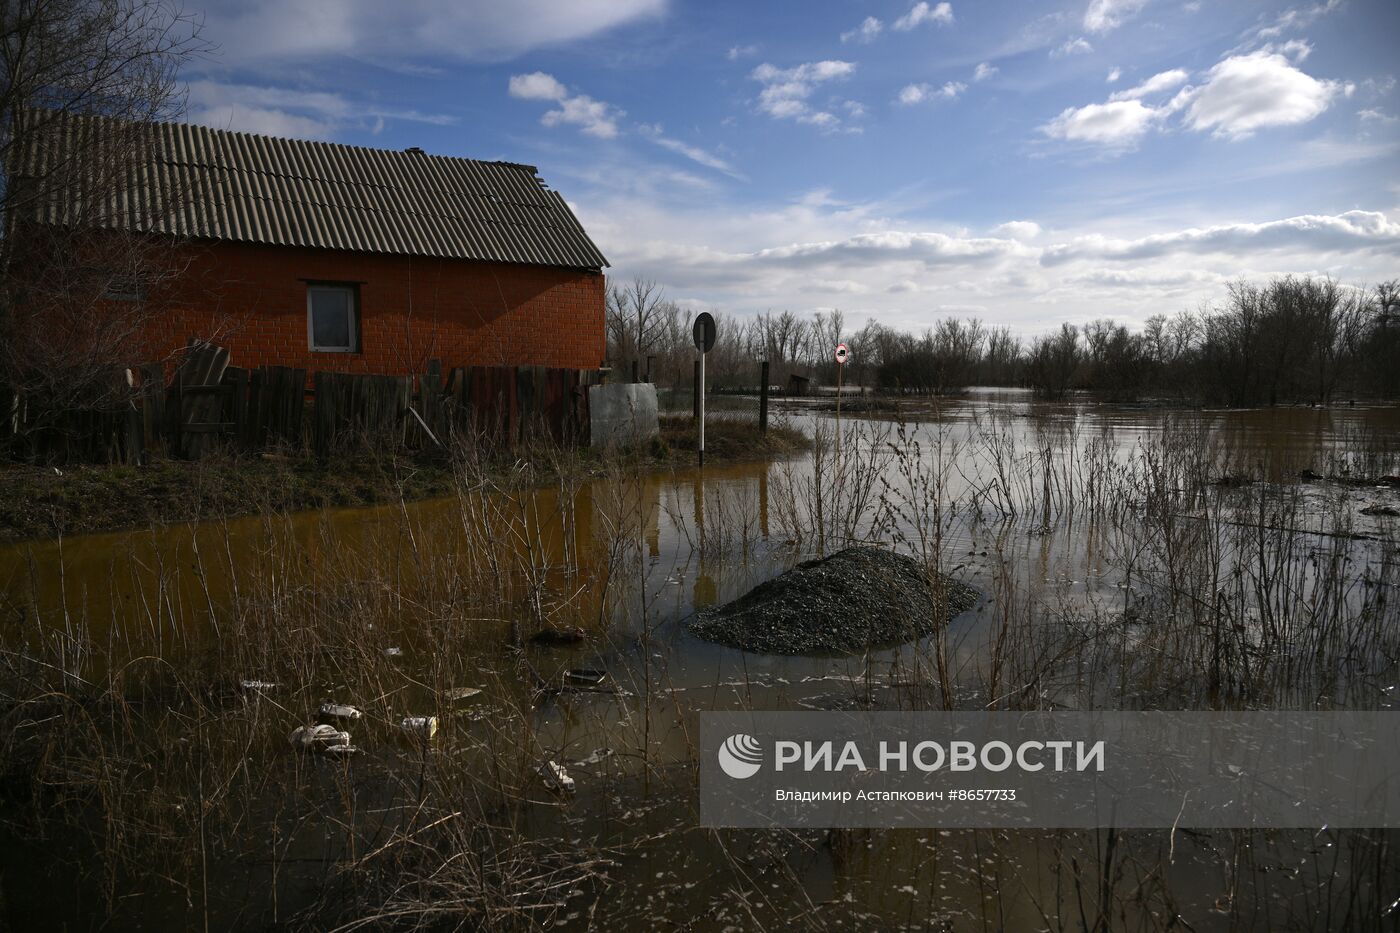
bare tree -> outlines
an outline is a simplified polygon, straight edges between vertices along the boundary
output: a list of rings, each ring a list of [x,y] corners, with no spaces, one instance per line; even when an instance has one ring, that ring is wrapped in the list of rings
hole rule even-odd
[[[1037,338],[1032,345],[1027,363],[1027,374],[1029,380],[1038,393],[1050,398],[1062,398],[1071,386],[1080,361],[1079,330],[1074,326],[1065,322],[1058,332]]]
[[[1393,397],[1400,394],[1400,330],[1400,278],[1375,285],[1370,306],[1372,313],[1362,352],[1370,377],[1370,382],[1382,396]]]
[[[1022,349],[1020,340],[1013,335],[1008,326],[998,326],[988,330],[979,378],[993,385],[1011,384],[1017,378]]]
[[[677,325],[681,310],[673,303],[666,300],[664,290],[653,281],[637,276],[624,285],[610,284],[606,298],[606,321],[610,353],[617,364],[628,364],[634,361],[644,368],[647,355],[654,355]]]
[[[140,215],[169,210],[183,194],[171,185],[157,189],[144,167],[150,162],[151,122],[176,117],[185,105],[178,74],[185,61],[204,50],[197,23],[163,0],[0,0],[0,285],[0,379],[15,400],[23,399],[25,418],[12,417],[9,424],[46,430],[67,411],[112,405],[128,391],[120,369],[133,364],[158,308],[154,298],[162,281],[179,270],[169,243],[141,233]]]

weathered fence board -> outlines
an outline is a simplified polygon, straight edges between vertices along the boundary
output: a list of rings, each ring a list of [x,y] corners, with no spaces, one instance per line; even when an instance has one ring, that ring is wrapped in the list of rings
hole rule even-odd
[[[231,365],[227,349],[192,341],[166,387],[164,366],[154,363],[121,373],[120,403],[101,411],[71,412],[29,441],[26,450],[49,459],[139,463],[163,448],[168,455],[196,458],[229,444],[251,451],[274,447],[313,451],[322,458],[357,449],[442,449],[461,442],[512,445],[546,439],[561,443],[588,443],[589,423],[587,387],[600,380],[597,372],[526,366],[452,367],[445,372],[440,360],[430,360],[416,376],[314,372],[309,414],[306,369],[265,365],[251,370]],[[25,398],[13,393],[0,397],[0,433],[19,434],[25,427]]]
[[[207,435],[225,433],[231,427],[221,419],[227,394],[222,382],[224,373],[228,366],[230,355],[228,349],[199,341],[191,341],[184,359],[176,371],[176,382],[179,387],[181,401],[178,426],[181,433],[180,451],[184,457],[197,458],[213,447],[216,441]]]

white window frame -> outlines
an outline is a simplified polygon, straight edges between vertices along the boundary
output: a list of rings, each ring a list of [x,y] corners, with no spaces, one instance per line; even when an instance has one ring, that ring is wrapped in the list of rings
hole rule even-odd
[[[327,353],[358,353],[359,330],[358,325],[358,290],[354,285],[330,283],[307,284],[307,325],[308,345],[310,352]],[[314,296],[317,291],[334,292],[344,292],[347,296],[349,346],[338,347],[320,346],[316,344],[314,325]]]

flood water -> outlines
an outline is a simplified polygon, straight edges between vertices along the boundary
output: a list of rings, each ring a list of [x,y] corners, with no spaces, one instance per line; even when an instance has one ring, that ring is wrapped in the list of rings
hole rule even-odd
[[[697,831],[692,760],[698,710],[966,708],[1197,707],[1206,702],[1165,669],[1141,678],[1047,667],[1032,685],[1015,679],[1024,658],[993,675],[998,636],[1014,617],[1055,645],[1065,632],[1096,631],[1153,608],[1163,540],[1133,518],[1162,487],[1178,493],[1169,510],[1183,526],[1205,521],[1222,536],[1252,521],[1288,535],[1281,573],[1304,600],[1330,559],[1346,566],[1335,593],[1345,615],[1385,613],[1378,627],[1397,629],[1400,596],[1376,602],[1377,589],[1396,586],[1398,520],[1373,507],[1400,505],[1400,490],[1350,480],[1399,473],[1400,408],[1185,411],[1076,402],[1046,404],[1014,390],[975,390],[962,398],[884,415],[843,415],[842,449],[782,462],[683,469],[628,482],[604,476],[564,489],[514,490],[488,520],[504,555],[490,612],[447,567],[471,557],[484,512],[456,498],[374,508],[238,518],[0,548],[0,607],[7,650],[23,654],[35,624],[61,634],[65,661],[90,682],[133,660],[124,643],[217,654],[252,586],[290,608],[337,599],[347,578],[370,580],[347,613],[372,600],[390,621],[365,630],[366,650],[381,654],[386,697],[351,696],[336,665],[315,669],[267,709],[269,738],[243,755],[248,770],[291,768],[283,737],[323,698],[374,706],[378,725],[363,724],[361,774],[404,769],[413,757],[389,746],[390,722],[435,703],[430,658],[450,652],[455,674],[484,691],[441,736],[437,755],[487,747],[505,735],[567,765],[580,786],[567,801],[536,791],[509,814],[522,837],[562,840],[581,853],[606,852],[606,880],[564,891],[537,921],[574,929],[1090,929],[1077,871],[1095,886],[1103,833],[887,831],[843,836]],[[42,840],[6,834],[0,864],[5,908],[16,928],[262,929],[295,917],[347,856],[343,834],[294,818],[295,804],[248,793],[246,821],[198,866],[199,881],[95,868],[82,857],[81,826]],[[1400,899],[1396,861],[1378,861],[1370,835],[1303,832],[1252,835],[1140,833],[1123,849],[1117,929],[1342,929],[1346,898],[1368,905]],[[869,538],[928,558],[984,595],[948,628],[942,681],[933,639],[850,658],[763,657],[712,645],[691,635],[685,623],[697,608],[729,601],[799,561]],[[1360,708],[1391,708],[1395,659],[1381,651],[1328,683],[1330,701]],[[1204,449],[1220,475],[1242,479],[1185,493],[1186,475],[1149,488],[1154,469],[1171,472],[1176,447]],[[590,636],[577,646],[509,648],[511,627],[583,627]],[[592,692],[541,690],[574,667],[607,671],[609,689]],[[1309,708],[1319,694],[1309,686],[1241,697],[1237,704]],[[401,789],[385,790],[366,777],[355,784],[361,812],[405,806]],[[805,431],[835,428],[820,402],[779,415]],[[1239,538],[1211,557],[1223,576],[1255,559]],[[1393,929],[1400,916],[1368,908],[1360,928]],[[280,827],[268,850],[255,814]],[[1302,483],[1302,470],[1349,481]],[[445,629],[442,604],[465,618]],[[1251,611],[1270,619],[1267,593]],[[451,915],[426,920],[451,929]]]

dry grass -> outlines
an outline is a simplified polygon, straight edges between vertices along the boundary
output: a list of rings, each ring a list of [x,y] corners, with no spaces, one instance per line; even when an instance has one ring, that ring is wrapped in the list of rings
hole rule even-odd
[[[989,415],[963,436],[935,426],[849,424],[841,436],[818,430],[809,463],[778,463],[758,485],[697,484],[693,503],[668,484],[655,496],[652,453],[631,450],[599,466],[577,452],[541,447],[506,470],[468,445],[452,458],[453,527],[423,524],[400,502],[398,517],[364,527],[323,520],[313,528],[266,510],[252,539],[223,521],[190,538],[189,563],[142,565],[137,557],[62,593],[110,589],[111,616],[97,618],[77,596],[18,605],[0,640],[0,728],[8,835],[45,837],[99,878],[104,910],[130,921],[130,888],[181,892],[172,928],[227,919],[231,888],[250,888],[243,920],[317,929],[456,927],[507,930],[608,922],[643,928],[701,917],[716,927],[1169,930],[1208,918],[1215,929],[1385,929],[1393,920],[1394,834],[1364,831],[1285,833],[696,833],[689,805],[695,764],[688,715],[720,695],[678,692],[662,630],[676,599],[647,569],[658,519],[664,514],[694,561],[744,562],[780,541],[792,557],[874,540],[922,557],[932,573],[955,572],[963,542],[980,541],[991,569],[987,625],[952,627],[898,653],[854,661],[864,677],[846,682],[852,705],[908,709],[1195,708],[1376,708],[1400,658],[1396,523],[1358,531],[1344,485],[1317,490],[1271,482],[1218,486],[1243,466],[1206,433],[1176,423],[1126,452],[1109,437],[1060,423],[1023,427]],[[592,652],[618,651],[625,698],[561,694],[559,672],[570,656],[528,649],[532,635],[580,627],[592,632]],[[357,703],[366,715],[350,729],[363,754],[344,762],[291,753],[285,737],[325,700]],[[615,754],[587,765],[588,791],[573,804],[544,790],[535,772],[542,760],[583,761],[601,733]],[[1025,550],[1071,546],[1104,587],[1048,587]],[[443,731],[431,745],[404,739],[396,725],[407,714],[439,716]],[[774,702],[773,681],[745,674],[728,690],[747,705]],[[1395,463],[1353,438],[1336,457],[1377,471]],[[464,685],[485,690],[475,703],[457,704],[446,693]],[[247,677],[281,685],[265,694],[238,686]],[[34,593],[52,568],[29,567]],[[1222,892],[1216,905],[1195,903],[1204,888]]]

